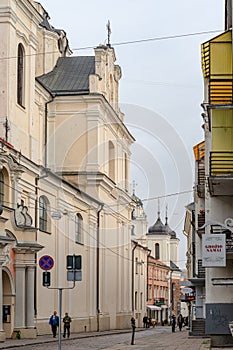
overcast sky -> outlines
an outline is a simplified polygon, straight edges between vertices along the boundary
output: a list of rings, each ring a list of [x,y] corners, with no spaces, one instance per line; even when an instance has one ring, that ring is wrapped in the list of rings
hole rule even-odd
[[[112,33],[110,42],[115,49],[117,59],[116,63],[121,66],[123,75],[120,84],[120,95],[121,109],[125,114],[125,121],[130,131],[136,139],[132,149],[131,179],[136,181],[136,194],[143,199],[144,207],[148,217],[149,226],[153,224],[157,218],[158,197],[161,197],[161,217],[164,222],[165,207],[168,206],[169,226],[176,231],[180,241],[179,266],[184,268],[185,258],[186,242],[182,233],[185,210],[184,206],[193,200],[192,194],[193,182],[193,146],[203,139],[201,111],[200,105],[203,99],[203,82],[201,70],[201,44],[218,34],[218,32],[201,35],[194,35],[195,33],[224,30],[224,6],[225,0],[169,0],[165,1],[153,0],[120,0],[116,1],[106,0],[91,1],[67,0],[39,0],[51,17],[50,22],[54,27],[65,30],[74,55],[94,55],[93,50],[75,50],[80,48],[95,47],[99,44],[105,44],[107,39],[106,23],[110,20]],[[153,38],[157,40],[127,44],[122,43]],[[172,39],[160,39],[171,36],[179,36]]]

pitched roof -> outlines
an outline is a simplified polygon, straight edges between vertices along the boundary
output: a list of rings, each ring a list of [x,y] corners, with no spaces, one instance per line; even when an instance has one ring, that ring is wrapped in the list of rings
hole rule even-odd
[[[89,74],[95,74],[95,56],[73,56],[71,57],[62,57],[58,58],[57,62],[53,70],[48,73],[36,78],[41,84],[47,90],[54,96],[59,95],[64,95],[89,94]]]

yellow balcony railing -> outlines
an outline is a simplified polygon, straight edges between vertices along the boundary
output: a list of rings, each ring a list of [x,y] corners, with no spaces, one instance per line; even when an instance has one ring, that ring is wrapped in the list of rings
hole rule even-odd
[[[232,175],[233,178],[233,152],[229,151],[212,151],[214,152],[210,152],[210,176],[228,176]]]
[[[233,102],[233,80],[231,79],[223,79],[221,80],[211,80],[209,83],[209,103],[212,104],[232,104]]]

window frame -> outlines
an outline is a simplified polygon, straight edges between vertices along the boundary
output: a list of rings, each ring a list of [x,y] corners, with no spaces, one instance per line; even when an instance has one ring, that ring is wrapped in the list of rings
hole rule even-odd
[[[49,232],[50,228],[50,222],[48,214],[49,206],[49,202],[47,198],[43,195],[39,197],[39,230],[45,232]]]
[[[81,214],[80,213],[76,213],[75,218],[75,243],[79,244],[83,244],[83,218]]]

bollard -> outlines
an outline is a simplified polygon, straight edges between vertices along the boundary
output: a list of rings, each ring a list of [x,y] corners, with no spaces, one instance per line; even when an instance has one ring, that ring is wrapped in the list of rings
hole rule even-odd
[[[135,323],[135,320],[133,316],[131,319],[132,334],[131,345],[134,345],[135,329],[136,327]]]

